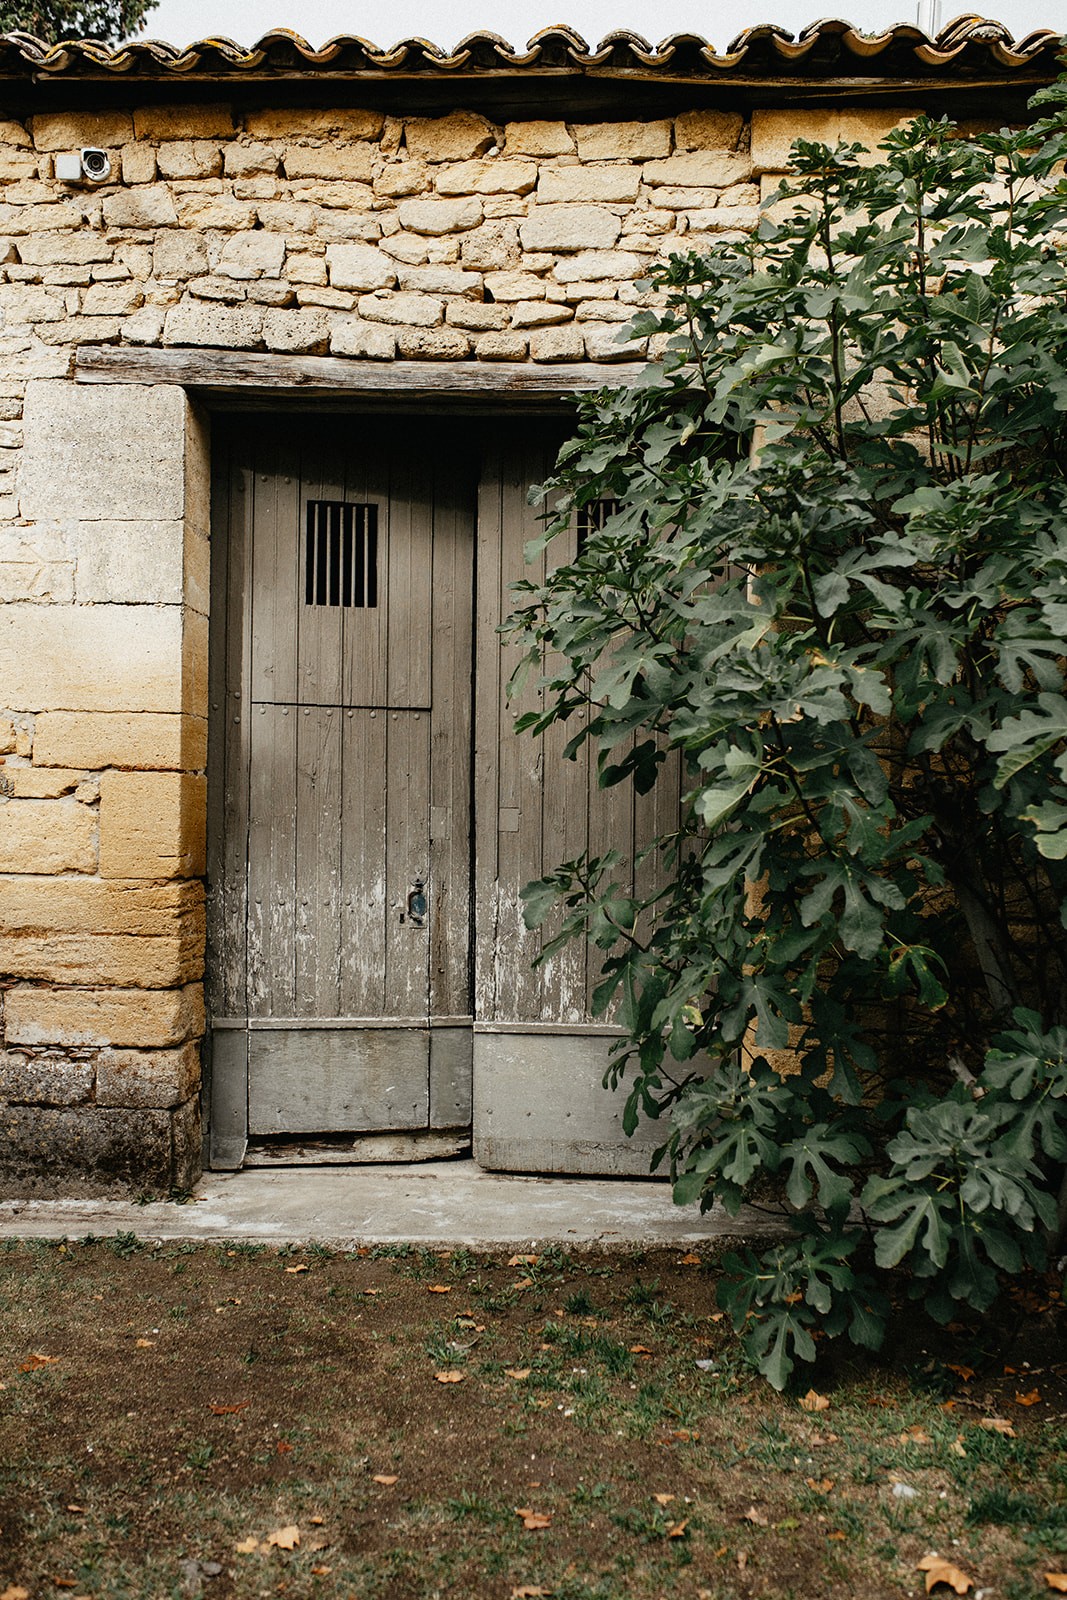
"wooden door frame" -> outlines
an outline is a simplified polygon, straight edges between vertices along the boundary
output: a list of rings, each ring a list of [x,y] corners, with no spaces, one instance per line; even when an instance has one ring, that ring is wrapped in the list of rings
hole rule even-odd
[[[76,349],[73,376],[77,383],[167,385],[180,387],[209,414],[265,410],[273,412],[386,409],[404,413],[441,411],[452,416],[469,412],[504,420],[532,413],[566,415],[577,395],[603,387],[638,383],[647,368],[640,362],[552,364],[518,363],[374,362],[198,349],[167,349],[86,346]],[[242,1164],[247,1143],[247,1062],[239,1060],[239,1051],[227,1052],[221,1034],[212,1058],[204,1061],[205,1163],[213,1168],[231,1171]],[[573,1028],[558,1031],[579,1036],[588,1030]]]

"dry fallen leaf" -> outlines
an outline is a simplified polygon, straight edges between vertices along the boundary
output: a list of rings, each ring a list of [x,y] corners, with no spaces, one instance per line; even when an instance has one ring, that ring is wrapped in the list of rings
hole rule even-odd
[[[1039,1403],[1041,1399],[1041,1395],[1039,1390],[1036,1388],[1025,1393],[1016,1392],[1014,1399],[1016,1404],[1025,1407],[1029,1407]]]
[[[838,1542],[845,1541],[847,1538],[846,1532],[838,1529],[828,1531],[827,1536],[828,1540]]]
[[[244,1554],[254,1553],[259,1547],[259,1540],[254,1536],[249,1536],[236,1544],[234,1548],[237,1553]]]
[[[829,1409],[830,1402],[827,1397],[818,1393],[814,1389],[810,1389],[798,1402],[801,1408],[808,1412],[819,1412]]]
[[[673,1502],[676,1497],[674,1494],[666,1493],[656,1493],[653,1497],[657,1504],[661,1506],[665,1506]]]
[[[54,1576],[50,1579],[54,1587],[62,1589],[73,1589],[77,1587],[76,1581],[71,1579],[58,1576]]]
[[[233,1415],[238,1414],[249,1406],[250,1402],[245,1401],[230,1404],[210,1403],[209,1408],[213,1415]]]
[[[283,1268],[287,1274],[299,1274],[308,1272],[309,1268],[307,1264],[301,1264]]]
[[[295,1525],[288,1525],[269,1534],[266,1540],[266,1544],[284,1550],[292,1550],[300,1545],[300,1535],[299,1528]]]
[[[519,1291],[528,1289],[533,1286],[534,1280],[528,1276],[516,1281],[511,1287],[514,1290]]]
[[[311,1567],[310,1572],[312,1576],[324,1576],[328,1575],[333,1571],[332,1567],[324,1565],[320,1565]]]
[[[805,1481],[808,1487],[817,1493],[824,1495],[829,1494],[833,1489],[835,1485],[835,1480],[825,1477],[821,1479],[807,1478]]]
[[[968,1366],[951,1362],[946,1364],[947,1370],[951,1371],[958,1375],[963,1382],[968,1382],[975,1376],[975,1371]]]
[[[519,1368],[505,1369],[505,1375],[510,1378],[516,1381],[524,1381],[529,1378],[532,1369],[528,1367],[524,1368]]]
[[[155,1347],[155,1341],[144,1338],[138,1338],[135,1342],[135,1347],[139,1349],[149,1349]]]
[[[671,1539],[681,1538],[685,1535],[688,1523],[688,1519],[684,1519],[670,1527],[667,1531],[667,1537]]]
[[[980,1420],[978,1426],[986,1431],[995,1432],[1012,1438],[1016,1437],[1014,1428],[1007,1420],[997,1417],[988,1417]]]
[[[547,1597],[551,1595],[552,1591],[537,1585],[522,1585],[512,1589],[510,1600],[541,1600],[541,1597]]]
[[[537,1512],[529,1508],[515,1508],[515,1514],[521,1518],[524,1529],[531,1531],[546,1529],[551,1525],[551,1515]]]
[[[904,1444],[912,1443],[927,1444],[932,1442],[928,1433],[919,1424],[914,1424],[903,1430],[899,1436],[900,1442]]]
[[[1048,1588],[1056,1592],[1067,1593],[1067,1573],[1063,1572],[1047,1571],[1044,1575],[1045,1582]]]
[[[0,1600],[30,1600],[29,1591],[20,1586],[14,1585],[9,1585],[0,1595]]]
[[[427,1292],[435,1294],[446,1294],[452,1292],[453,1285],[436,1284],[429,1286]]]
[[[375,1474],[372,1481],[384,1486],[390,1487],[394,1485],[398,1482],[398,1475],[386,1474]]]
[[[747,1512],[743,1514],[742,1520],[746,1520],[760,1527],[768,1527],[768,1518],[759,1510],[755,1506],[751,1506]]]
[[[294,1449],[294,1445],[290,1442],[285,1440],[278,1440],[275,1445],[275,1449],[276,1453],[282,1455],[292,1453]]]
[[[642,1344],[637,1344],[629,1347],[629,1353],[640,1355],[649,1355],[653,1354],[652,1349]]]
[[[447,1370],[443,1371],[439,1371],[434,1374],[436,1381],[443,1384],[453,1384],[465,1381],[466,1374],[461,1371],[455,1370]]]
[[[917,1564],[917,1570],[926,1572],[925,1587],[928,1594],[939,1584],[944,1584],[950,1587],[959,1595],[965,1595],[973,1586],[973,1580],[954,1565],[935,1555],[929,1555]]]
[[[538,1262],[539,1258],[536,1254],[515,1254],[510,1257],[506,1263],[508,1267],[527,1266],[533,1266]]]
[[[698,1254],[691,1252],[680,1258],[680,1264],[684,1266],[697,1266],[701,1265],[702,1259]]]
[[[35,1352],[19,1368],[20,1372],[27,1373],[34,1371],[53,1363],[58,1362],[59,1358]],[[4,1600],[4,1596],[0,1596],[0,1600]]]

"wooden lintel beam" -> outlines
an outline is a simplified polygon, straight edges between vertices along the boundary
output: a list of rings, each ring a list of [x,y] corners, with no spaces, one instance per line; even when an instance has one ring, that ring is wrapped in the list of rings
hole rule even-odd
[[[173,384],[200,391],[235,394],[298,394],[311,397],[389,397],[410,399],[508,396],[550,399],[608,386],[616,387],[635,382],[645,369],[643,363],[600,363],[546,364],[499,362],[360,361],[340,357],[284,355],[211,349],[168,349],[88,346],[77,349],[73,376],[81,383]]]

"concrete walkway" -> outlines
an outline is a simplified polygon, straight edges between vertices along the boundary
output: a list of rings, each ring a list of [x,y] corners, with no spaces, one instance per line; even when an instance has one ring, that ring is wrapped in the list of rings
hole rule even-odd
[[[189,1203],[156,1202],[145,1205],[119,1199],[11,1200],[0,1202],[0,1238],[77,1238],[131,1232],[143,1238],[166,1240],[248,1240],[274,1244],[315,1241],[335,1246],[399,1242],[491,1248],[556,1243],[572,1247],[690,1246],[780,1232],[780,1223],[750,1211],[733,1220],[719,1210],[702,1217],[695,1207],[675,1208],[666,1182],[544,1177],[519,1177],[486,1172],[470,1160],[399,1166],[323,1167],[207,1175]]]

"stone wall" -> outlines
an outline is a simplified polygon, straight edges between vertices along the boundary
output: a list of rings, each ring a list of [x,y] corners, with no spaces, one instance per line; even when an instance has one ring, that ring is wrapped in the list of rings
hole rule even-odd
[[[182,390],[171,386],[79,386],[70,379],[75,346],[117,343],[321,354],[385,361],[605,362],[641,353],[619,335],[642,297],[634,282],[656,256],[755,225],[761,191],[776,186],[792,137],[879,138],[900,114],[685,111],[667,120],[569,125],[560,120],[495,123],[473,112],[402,119],[364,110],[256,110],[194,104],[0,121],[0,713],[0,949],[4,1035],[0,1061],[0,1182],[10,1190],[118,1182],[164,1188],[191,1183],[199,1167],[199,1042],[203,1034],[204,870],[209,499],[206,429]],[[89,144],[109,151],[113,179],[98,187],[72,187],[54,179],[54,157]]]

